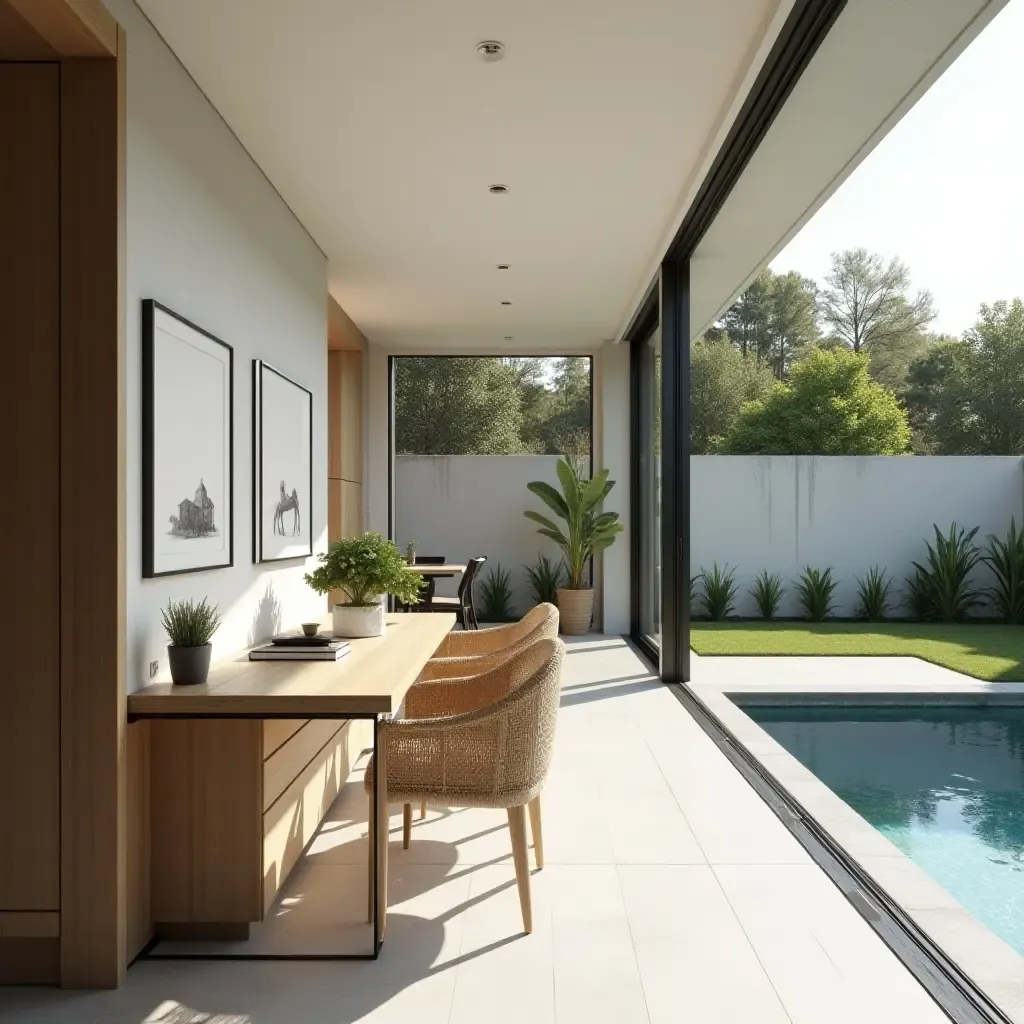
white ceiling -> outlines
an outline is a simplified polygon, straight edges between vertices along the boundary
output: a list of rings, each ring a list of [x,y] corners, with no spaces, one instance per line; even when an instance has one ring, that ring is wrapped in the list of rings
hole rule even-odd
[[[402,348],[499,350],[509,334],[516,349],[589,349],[616,334],[708,160],[792,0],[404,0],[141,0],[140,5],[330,259],[330,290],[370,340]],[[475,55],[477,41],[494,38],[506,43],[506,59],[488,65]],[[510,194],[492,197],[487,186],[501,182]]]

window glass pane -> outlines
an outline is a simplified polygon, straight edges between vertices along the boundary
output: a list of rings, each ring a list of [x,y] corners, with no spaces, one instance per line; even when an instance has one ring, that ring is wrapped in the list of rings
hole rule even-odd
[[[639,432],[637,456],[639,460],[639,623],[641,633],[660,647],[661,633],[661,339],[660,329],[656,328],[641,346],[639,364]]]

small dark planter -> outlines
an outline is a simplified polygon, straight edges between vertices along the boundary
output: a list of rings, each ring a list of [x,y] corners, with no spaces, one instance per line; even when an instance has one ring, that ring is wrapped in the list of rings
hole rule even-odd
[[[192,685],[205,683],[207,679],[211,660],[212,644],[209,643],[200,647],[189,647],[167,646],[172,682],[177,685]]]

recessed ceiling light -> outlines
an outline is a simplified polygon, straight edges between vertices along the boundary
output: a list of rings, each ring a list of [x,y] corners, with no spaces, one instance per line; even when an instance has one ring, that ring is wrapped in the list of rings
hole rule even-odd
[[[502,184],[494,184],[489,187],[489,193],[497,195],[502,195],[508,193],[508,187]]]
[[[495,267],[500,271],[506,271],[510,269],[510,264],[499,264]]]
[[[495,62],[501,60],[505,53],[505,45],[499,41],[493,40],[485,40],[478,43],[476,49],[480,58],[486,62]]]
[[[504,336],[504,340],[506,341],[510,341],[514,340],[513,336]]]
[[[502,300],[501,304],[504,306],[511,306],[512,304],[513,303],[509,300]]]

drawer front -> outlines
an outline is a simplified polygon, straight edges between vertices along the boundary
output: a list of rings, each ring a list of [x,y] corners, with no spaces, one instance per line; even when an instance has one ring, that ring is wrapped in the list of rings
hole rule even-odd
[[[354,720],[341,726],[263,816],[263,890],[264,912],[269,908],[292,869],[341,790],[362,750],[372,742],[372,724]]]
[[[306,724],[306,720],[276,719],[263,720],[263,759],[267,759],[290,738]]]
[[[296,779],[345,724],[336,720],[309,720],[265,760],[263,766],[263,812],[267,811]]]

